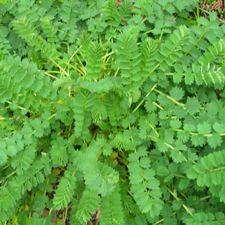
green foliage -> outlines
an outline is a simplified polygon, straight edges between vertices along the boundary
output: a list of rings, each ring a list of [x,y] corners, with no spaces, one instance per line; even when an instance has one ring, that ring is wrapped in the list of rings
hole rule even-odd
[[[219,152],[212,153],[202,158],[201,158],[199,162],[193,166],[188,174],[189,177],[193,179],[197,179],[197,184],[200,186],[208,186],[206,187],[221,185],[223,184],[224,170],[224,164],[225,152],[223,151],[217,151]]]
[[[59,209],[67,207],[68,203],[72,200],[75,188],[76,183],[76,179],[73,173],[67,170],[65,173],[65,174],[61,179],[53,199],[53,204],[55,208],[55,209]]]
[[[87,189],[85,189],[82,194],[81,198],[80,198],[79,202],[75,201],[73,204],[72,212],[71,217],[71,223],[74,224],[86,224],[86,222],[90,220],[93,214],[95,213],[99,206],[100,202],[100,198],[97,192]]]
[[[0,179],[0,225],[49,224],[76,224],[84,225],[98,222],[100,225],[197,224],[224,225],[225,195],[224,181],[225,173],[225,103],[224,99],[225,69],[225,27],[213,12],[203,18],[198,9],[198,0],[161,1],[145,0],[124,0],[120,3],[113,0],[46,0],[38,1],[16,0],[14,1],[0,1]]]
[[[153,217],[157,216],[162,208],[161,193],[160,187],[159,186],[159,182],[155,177],[155,173],[153,169],[151,169],[151,163],[148,157],[147,152],[145,149],[138,149],[136,153],[131,153],[129,157],[129,164],[128,166],[130,175],[131,191],[140,209],[143,213],[149,213]]]
[[[88,47],[84,47],[83,59],[84,58],[86,62],[86,80],[93,81],[97,81],[100,77],[104,66],[103,62],[103,58],[104,54],[103,55],[102,47],[97,43],[88,43]]]
[[[219,212],[215,214],[215,215],[211,213],[200,212],[195,214],[194,214],[192,218],[189,218],[185,219],[185,224],[188,225],[192,225],[190,224],[197,225],[214,225],[214,224],[217,225],[223,224],[225,220],[225,217],[223,213]]]
[[[119,190],[117,189],[113,191],[110,195],[107,196],[102,199],[101,212],[101,218],[100,225],[124,225],[125,223],[123,210],[121,198]]]

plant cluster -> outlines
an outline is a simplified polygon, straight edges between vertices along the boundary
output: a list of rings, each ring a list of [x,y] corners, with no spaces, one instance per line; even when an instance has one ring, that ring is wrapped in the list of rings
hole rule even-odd
[[[225,26],[219,22],[215,13],[210,14],[209,18],[201,17],[198,8],[199,0],[166,0],[162,1],[146,0],[124,0],[118,5],[115,0],[11,0],[0,3],[0,225],[42,225],[59,224],[84,225],[92,220],[101,225],[176,225],[221,225],[225,224],[225,128],[225,38]]]

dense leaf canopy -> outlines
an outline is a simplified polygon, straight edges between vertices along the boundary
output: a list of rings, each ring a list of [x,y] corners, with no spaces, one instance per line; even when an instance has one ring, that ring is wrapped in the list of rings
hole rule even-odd
[[[106,0],[13,0],[0,2],[0,224],[19,225],[49,225],[55,223],[59,224],[84,225],[91,220],[102,225],[140,225],[155,224],[173,225],[177,224],[190,225],[225,225],[225,118],[224,114],[225,108],[225,27],[217,17],[216,12],[203,15],[199,12],[199,0],[166,0],[162,1],[146,0],[124,1]]]

